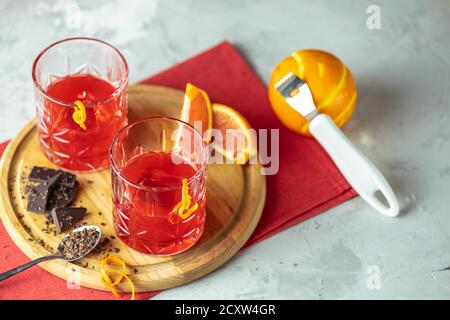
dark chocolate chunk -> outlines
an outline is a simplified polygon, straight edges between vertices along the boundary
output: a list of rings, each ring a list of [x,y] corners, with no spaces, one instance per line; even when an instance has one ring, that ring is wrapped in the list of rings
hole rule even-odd
[[[34,166],[31,171],[28,177],[28,180],[32,182],[36,182],[41,183],[46,182],[60,172],[60,170],[57,170],[49,168]]]
[[[51,195],[54,189],[58,184],[61,177],[61,173],[58,173],[51,178],[47,181],[36,186],[32,188],[29,194],[29,198],[27,206],[27,210],[38,213],[42,213],[46,212],[47,207],[50,195]]]
[[[69,207],[65,208],[54,208],[51,213],[52,218],[55,225],[58,233],[63,232],[72,226],[75,222],[79,220],[83,217],[87,210],[86,208],[80,207]]]
[[[61,176],[60,184],[64,185],[70,188],[73,188],[77,182],[76,180],[76,176],[73,174],[65,171],[61,171],[63,172],[62,178]]]
[[[50,196],[47,207],[46,211],[51,211],[52,209],[57,208],[67,207],[71,205],[74,199],[79,186],[79,183],[75,180],[72,186],[66,185],[68,184],[63,184],[64,175],[62,179],[58,185],[54,190]]]
[[[31,182],[36,182],[41,183],[46,182],[52,178],[59,173],[63,173],[60,180],[60,183],[68,186],[72,188],[76,180],[76,176],[74,174],[61,170],[59,170],[43,167],[34,166],[29,174],[28,179]]]

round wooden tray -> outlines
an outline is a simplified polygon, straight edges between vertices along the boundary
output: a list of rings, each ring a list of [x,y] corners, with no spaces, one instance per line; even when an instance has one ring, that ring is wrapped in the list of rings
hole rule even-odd
[[[260,175],[260,165],[209,165],[207,173],[207,214],[205,231],[199,243],[186,252],[172,256],[162,256],[145,255],[125,246],[116,236],[112,224],[112,207],[109,169],[94,173],[77,175],[81,186],[74,205],[81,205],[88,208],[88,213],[82,222],[99,226],[105,236],[110,239],[107,249],[120,250],[117,254],[126,261],[131,276],[138,292],[157,290],[181,285],[201,277],[212,271],[226,262],[244,245],[254,230],[260,218],[264,205],[266,189],[265,177]],[[26,211],[27,198],[25,194],[26,179],[29,172],[34,165],[54,167],[44,156],[38,144],[36,123],[33,119],[20,132],[7,148],[0,163],[0,215],[6,229],[19,248],[31,259],[45,255],[55,248],[62,236],[45,233],[45,215],[38,214]],[[183,92],[165,87],[138,85],[131,85],[129,89],[129,115],[130,121],[150,115],[165,115],[178,117],[183,99]],[[90,255],[76,264],[57,260],[41,263],[42,267],[56,276],[87,287],[103,290],[109,290],[101,284],[98,265],[104,252]],[[129,292],[130,288],[125,281],[121,289]]]

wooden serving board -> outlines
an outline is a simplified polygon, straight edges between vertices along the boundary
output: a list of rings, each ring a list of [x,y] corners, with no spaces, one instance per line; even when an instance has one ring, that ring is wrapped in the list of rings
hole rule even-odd
[[[126,246],[116,237],[112,222],[112,207],[110,174],[108,170],[87,174],[76,174],[81,186],[74,204],[88,207],[88,213],[81,222],[100,226],[104,235],[110,240],[105,249],[118,251],[117,255],[124,259],[128,267],[127,271],[135,283],[137,292],[142,292],[163,289],[181,285],[201,277],[212,271],[226,262],[244,245],[254,230],[260,218],[264,205],[266,189],[265,177],[260,175],[260,165],[209,165],[207,172],[207,214],[205,231],[200,241],[188,251],[172,256],[158,256],[142,254]],[[45,157],[39,148],[35,120],[31,120],[20,132],[7,148],[0,163],[0,216],[6,229],[19,248],[31,259],[46,255],[57,247],[62,235],[54,235],[45,231],[45,216],[26,211],[27,200],[25,189],[28,174],[34,165],[54,167]],[[129,86],[129,115],[130,121],[147,116],[164,115],[178,117],[183,102],[183,92],[165,87],[138,85]],[[103,290],[109,290],[101,284],[99,273],[99,261],[107,252],[91,254],[80,262],[72,263],[56,260],[46,262],[41,264],[44,269],[61,278],[88,287]],[[124,291],[131,291],[125,280],[121,288]]]

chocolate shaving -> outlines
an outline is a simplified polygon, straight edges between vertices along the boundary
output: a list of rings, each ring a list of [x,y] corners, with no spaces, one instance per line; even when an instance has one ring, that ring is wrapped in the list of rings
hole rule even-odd
[[[96,229],[92,228],[87,228],[77,231],[72,231],[62,242],[59,249],[65,258],[69,260],[79,259],[92,250],[96,243],[100,235]]]

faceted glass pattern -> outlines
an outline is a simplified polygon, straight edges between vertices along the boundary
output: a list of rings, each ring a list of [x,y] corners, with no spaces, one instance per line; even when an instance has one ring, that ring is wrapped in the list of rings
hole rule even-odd
[[[40,145],[44,153],[51,162],[60,167],[72,171],[95,171],[109,166],[108,151],[113,137],[117,131],[126,126],[128,106],[126,89],[128,80],[128,69],[126,61],[117,49],[99,40],[87,38],[75,38],[60,41],[45,49],[37,58],[33,66],[33,78],[35,86],[36,107]],[[49,95],[46,89],[59,80],[69,76],[83,76],[90,75],[107,82],[114,87],[114,92],[106,99],[86,104],[86,131],[73,121],[72,116],[74,112],[73,104],[61,101]]]
[[[200,238],[204,230],[206,207],[206,176],[207,154],[206,146],[200,134],[190,125],[175,119],[157,117],[144,119],[130,125],[120,132],[114,139],[111,147],[110,156],[114,206],[113,217],[116,233],[122,241],[132,248],[145,253],[161,255],[170,255],[184,251],[193,246]],[[182,184],[180,178],[188,178],[189,194],[192,198],[192,203],[198,203],[198,209],[185,220],[179,218],[173,209],[182,199]],[[145,162],[134,170],[132,179],[129,174],[130,163],[135,163],[138,158],[144,158]],[[143,183],[137,184],[134,180],[141,175]]]

